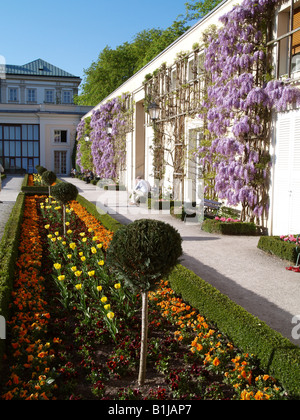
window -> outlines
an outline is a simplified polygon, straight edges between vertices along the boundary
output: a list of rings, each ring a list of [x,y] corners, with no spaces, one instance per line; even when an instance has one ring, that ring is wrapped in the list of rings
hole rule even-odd
[[[27,102],[36,102],[36,89],[28,89],[27,92]]]
[[[300,5],[295,5],[293,0],[290,6],[278,12],[276,24],[277,30],[276,38],[270,41],[268,44],[274,60],[276,64],[276,73],[273,75],[277,78],[287,75],[289,77],[294,73],[300,71]]]
[[[39,125],[29,124],[0,124],[0,159],[5,163],[5,169],[8,173],[12,173],[28,171],[32,172],[34,167],[39,164],[40,148],[40,144]],[[33,166],[30,162],[34,162]]]
[[[71,91],[63,91],[63,103],[66,104],[70,104],[72,102],[72,98]]]
[[[171,71],[171,89],[173,90],[177,89],[178,85],[179,85],[179,81],[177,77],[177,71],[176,69]]]
[[[197,77],[196,76],[195,60],[193,59],[188,62],[188,81],[192,81],[193,80]]]
[[[9,88],[8,97],[9,102],[17,102],[18,100],[18,89],[16,88]]]
[[[292,55],[291,70],[292,72],[299,71],[300,71],[300,31],[293,33],[292,40]],[[293,30],[300,28],[300,8],[298,8],[294,10],[293,23]]]
[[[54,103],[54,90],[46,90],[45,93],[45,102],[48,103]]]
[[[54,133],[54,142],[57,143],[67,143],[67,131],[65,130],[55,130]]]

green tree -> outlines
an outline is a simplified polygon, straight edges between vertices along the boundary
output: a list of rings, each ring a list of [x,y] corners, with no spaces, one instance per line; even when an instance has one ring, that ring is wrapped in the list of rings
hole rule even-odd
[[[94,106],[100,102],[109,95],[174,41],[189,28],[182,23],[177,22],[166,30],[156,29],[145,30],[140,32],[136,35],[131,43],[126,42],[114,49],[106,46],[100,53],[97,61],[93,62],[89,68],[84,71],[85,77],[82,86],[82,92],[75,100],[76,104]]]
[[[65,236],[66,234],[66,205],[70,202],[77,199],[78,194],[78,190],[76,186],[70,183],[65,182],[61,182],[52,187],[52,196],[62,204],[63,208],[63,231]]]
[[[80,105],[84,105],[95,106],[109,95],[165,49],[189,29],[189,22],[195,21],[202,18],[223,0],[195,0],[185,3],[185,15],[180,15],[170,26],[165,29],[146,29],[136,34],[131,42],[125,42],[113,49],[107,45],[100,53],[97,60],[92,63],[89,68],[84,70],[84,78],[81,94],[75,98],[75,102]]]
[[[185,21],[189,21],[201,19],[217,6],[217,5],[223,1],[224,0],[192,0],[194,1],[185,3],[186,9]]]
[[[169,274],[178,262],[182,254],[182,239],[178,231],[168,224],[158,220],[142,219],[134,222],[120,229],[115,233],[108,250],[107,255],[107,263],[111,270],[121,277],[135,292],[140,291],[142,299],[142,316],[141,339],[140,367],[139,372],[138,382],[140,386],[144,385],[146,373],[146,364],[148,329],[148,294],[150,290],[154,290],[157,286],[157,282]]]
[[[49,201],[51,204],[51,187],[55,182],[57,178],[55,173],[51,171],[46,171],[42,173],[42,181],[47,187],[48,185],[49,197]]]

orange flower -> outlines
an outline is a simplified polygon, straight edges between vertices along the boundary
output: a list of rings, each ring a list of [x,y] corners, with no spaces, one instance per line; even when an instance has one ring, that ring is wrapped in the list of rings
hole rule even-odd
[[[215,367],[219,366],[221,362],[220,361],[216,356],[214,360],[213,359],[213,364]]]

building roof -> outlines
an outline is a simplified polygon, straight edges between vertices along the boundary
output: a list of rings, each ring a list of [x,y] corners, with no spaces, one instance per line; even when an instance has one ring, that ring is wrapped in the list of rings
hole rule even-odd
[[[31,62],[21,66],[17,65],[12,65],[6,64],[6,74],[17,75],[39,76],[54,77],[58,77],[79,78],[41,59],[38,59]]]

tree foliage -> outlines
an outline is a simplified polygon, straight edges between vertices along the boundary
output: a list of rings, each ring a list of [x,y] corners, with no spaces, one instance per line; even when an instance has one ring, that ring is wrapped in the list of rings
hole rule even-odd
[[[78,190],[76,186],[70,183],[63,182],[55,185],[52,189],[52,193],[53,197],[59,201],[64,205],[65,205],[71,201],[76,199],[78,194]]]
[[[51,171],[44,171],[42,175],[42,179],[43,183],[47,186],[51,186],[56,180],[57,178],[55,173]]]
[[[156,282],[168,274],[171,269],[177,264],[182,254],[182,240],[180,234],[170,225],[161,221],[146,219],[142,219],[136,221],[125,227],[120,229],[116,232],[108,250],[107,259],[110,268],[119,275],[134,289],[144,291],[154,290]]]
[[[85,76],[82,87],[82,92],[76,99],[77,103],[83,105],[89,105],[93,106],[100,102],[132,76],[174,41],[188,29],[184,22],[175,22],[172,26],[165,30],[157,29],[144,30],[138,33],[134,38],[132,42],[125,42],[113,49],[107,45],[100,53],[97,61],[93,62],[89,68],[84,70]]]
[[[82,92],[75,100],[76,104],[83,105],[95,106],[108,96],[121,85],[165,49],[189,29],[191,22],[200,19],[221,2],[221,0],[192,0],[191,2],[183,3],[186,9],[184,14],[180,15],[171,25],[165,29],[156,28],[146,29],[136,34],[131,42],[127,41],[113,49],[107,45],[99,54],[98,59],[91,64],[90,67],[84,70],[84,80],[82,86]]]
[[[189,21],[202,18],[217,6],[223,0],[205,0],[197,1],[199,0],[194,0],[194,1],[190,3],[186,3],[186,14],[185,19]]]

